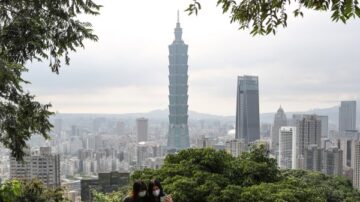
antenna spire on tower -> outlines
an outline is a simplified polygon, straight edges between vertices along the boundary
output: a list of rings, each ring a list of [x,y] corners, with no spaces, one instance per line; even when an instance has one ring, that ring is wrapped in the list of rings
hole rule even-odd
[[[177,22],[179,23],[180,22],[179,11],[178,9],[177,11]]]

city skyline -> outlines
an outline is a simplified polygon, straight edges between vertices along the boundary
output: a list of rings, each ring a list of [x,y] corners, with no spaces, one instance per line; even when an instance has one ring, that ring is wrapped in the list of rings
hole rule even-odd
[[[360,108],[356,106],[360,99],[358,47],[360,43],[360,4],[356,1],[291,1],[278,5],[267,1],[249,3],[245,1],[166,0],[150,1],[85,0],[48,2],[19,0],[3,2],[0,28],[0,119],[0,201],[69,201],[74,202],[145,201],[183,202],[212,201],[360,201]]]
[[[192,47],[189,60],[192,75],[189,79],[190,90],[189,109],[195,111],[223,115],[234,115],[236,95],[235,76],[245,74],[258,75],[261,81],[260,113],[276,111],[280,104],[289,111],[297,111],[334,106],[341,100],[360,100],[358,92],[359,84],[356,77],[360,72],[355,49],[360,40],[356,36],[360,35],[359,21],[350,21],[346,25],[331,22],[329,14],[306,11],[304,19],[294,19],[289,15],[290,20],[286,29],[279,29],[277,35],[251,37],[247,30],[238,30],[236,24],[229,24],[228,16],[221,15],[221,11],[210,2],[203,2],[203,7],[198,16],[188,16],[181,11],[181,20],[186,27],[184,36]],[[105,5],[101,16],[89,18],[99,39],[97,43],[86,41],[85,45],[86,49],[70,54],[72,59],[69,67],[62,66],[59,76],[51,73],[47,63],[30,65],[30,70],[24,77],[33,84],[25,86],[43,103],[52,102],[52,111],[84,113],[122,113],[141,112],[167,108],[167,59],[167,46],[172,37],[172,30],[177,10],[183,11],[187,7],[187,2],[161,0],[157,2],[134,2],[120,3],[116,1],[100,2]],[[145,17],[137,17],[136,12],[130,11],[127,7],[138,7],[140,3],[139,10]],[[157,9],[163,5],[170,9]]]

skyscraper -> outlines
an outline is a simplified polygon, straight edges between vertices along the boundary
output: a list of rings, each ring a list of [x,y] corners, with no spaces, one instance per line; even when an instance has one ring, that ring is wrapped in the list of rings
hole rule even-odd
[[[318,117],[321,121],[321,137],[323,138],[327,138],[328,136],[329,131],[328,126],[329,128],[328,124],[329,126],[328,116],[318,116]]]
[[[235,138],[243,140],[245,144],[249,144],[249,143],[260,139],[259,106],[259,97],[258,76],[249,76],[245,75],[243,76],[238,76],[237,87],[237,94],[236,117],[236,125]]]
[[[341,105],[339,108],[339,130],[340,134],[341,134],[347,130],[356,130],[356,101],[341,101]]]
[[[303,168],[304,164],[305,163],[301,160],[305,158],[305,151],[309,149],[308,148],[311,144],[313,150],[315,144],[318,150],[319,149],[321,148],[321,120],[315,115],[295,115],[293,116],[296,122],[298,140],[296,141],[298,142],[297,149],[298,160],[297,164],[297,168]]]
[[[279,149],[278,154],[279,152],[279,157],[278,164],[280,168],[285,169],[296,168],[296,156],[297,158],[296,151],[296,142],[297,140],[296,127],[281,127],[279,130]]]
[[[322,168],[324,173],[330,175],[338,175],[338,176],[342,175],[343,169],[343,151],[336,146],[333,146],[324,150],[323,163]]]
[[[188,83],[188,63],[187,65],[188,59],[188,45],[186,45],[182,39],[182,28],[180,27],[179,16],[178,12],[178,18],[175,30],[175,39],[171,45],[169,45],[169,114],[169,123],[168,142],[167,146],[169,151],[175,151],[183,149],[190,147],[189,133],[188,128]]]
[[[322,169],[322,165],[323,149],[322,149],[316,144],[310,144],[304,150],[303,161],[302,166],[298,167],[298,168],[315,171],[321,171]]]
[[[352,162],[353,174],[353,178],[352,183],[354,188],[359,189],[360,189],[360,141],[358,140],[354,140],[352,143]]]
[[[280,107],[275,115],[274,119],[274,123],[272,127],[271,138],[271,149],[273,153],[275,156],[276,157],[278,156],[279,148],[279,131],[281,127],[286,126],[287,126],[287,118],[284,111],[282,107],[280,105]]]
[[[147,141],[148,139],[148,119],[144,118],[138,118],[137,120],[136,118],[137,132],[138,142]]]
[[[24,162],[18,161],[13,157],[11,157],[10,162],[10,178],[15,179],[21,179],[28,180],[36,178],[43,182],[45,186],[50,187],[60,187],[60,158],[58,154],[51,154],[51,147],[40,147],[40,151],[35,151],[31,153],[29,149],[24,158]]]

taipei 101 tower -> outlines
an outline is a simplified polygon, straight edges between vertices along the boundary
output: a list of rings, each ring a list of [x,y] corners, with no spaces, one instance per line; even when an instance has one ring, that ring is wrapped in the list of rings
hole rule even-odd
[[[182,39],[182,28],[180,27],[179,16],[179,10],[178,12],[177,21],[175,31],[175,39],[171,45],[169,45],[169,124],[168,141],[167,146],[170,153],[185,149],[190,147],[189,135],[188,126],[188,81],[188,64],[187,66],[188,56],[187,54],[188,50],[188,45],[186,45]]]

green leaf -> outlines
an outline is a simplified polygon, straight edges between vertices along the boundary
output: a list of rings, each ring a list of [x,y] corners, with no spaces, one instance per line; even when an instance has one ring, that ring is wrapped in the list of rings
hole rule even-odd
[[[360,18],[360,9],[357,5],[355,8],[355,12],[356,16]]]

